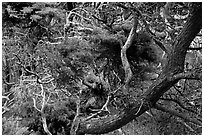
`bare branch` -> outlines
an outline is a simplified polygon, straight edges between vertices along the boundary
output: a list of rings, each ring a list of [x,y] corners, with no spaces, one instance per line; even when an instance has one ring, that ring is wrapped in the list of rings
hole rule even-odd
[[[11,85],[10,86],[17,84],[14,82],[10,83],[5,80],[7,79],[3,78],[2,77],[3,82],[7,85]]]
[[[50,131],[49,132],[47,125],[46,118],[43,114],[42,119],[42,121],[44,130],[48,135],[52,135]]]
[[[78,95],[77,96],[76,104],[77,106],[76,114],[72,123],[70,133],[72,135],[76,135],[76,133],[78,129],[80,120],[79,116],[80,110],[80,99]]]
[[[103,111],[108,111],[110,113],[108,109],[107,110],[107,106],[110,100],[111,96],[112,95],[109,95],[106,101],[106,102],[99,111],[90,116],[83,120],[84,121],[86,121],[94,117],[99,114]]]
[[[80,128],[81,129],[77,130],[77,134],[99,134],[106,133],[112,131],[121,127],[142,114],[155,104],[164,93],[168,91],[171,87],[177,83],[177,80],[173,79],[173,75],[183,72],[184,68],[185,55],[188,47],[189,47],[196,34],[200,31],[202,24],[202,20],[201,16],[200,11],[202,11],[201,4],[198,5],[200,5],[199,10],[196,10],[185,24],[183,29],[179,35],[176,39],[172,46],[171,53],[170,53],[168,58],[167,59],[167,63],[164,68],[157,80],[147,89],[143,95],[139,97],[139,100],[134,100],[125,111],[120,111],[119,113],[98,119],[91,119],[88,121],[81,122],[79,126]],[[137,114],[137,112],[139,107],[142,106],[140,110]],[[196,121],[195,123],[201,125],[201,123]],[[142,105],[140,99],[144,100]],[[127,81],[127,77],[125,77],[125,81]],[[178,116],[182,117],[182,114]],[[125,68],[125,66],[122,67]]]
[[[41,94],[36,96],[41,96],[42,98],[42,100],[41,109],[38,109],[37,107],[35,98],[31,98],[33,99],[34,107],[35,109],[41,113],[41,117],[44,131],[49,135],[52,135],[47,126],[46,117],[44,111],[46,105],[48,100],[49,100],[49,96],[46,102],[46,94],[44,90],[44,88],[42,84],[40,84],[41,88]]]
[[[190,99],[185,96],[179,88],[180,87],[178,87],[175,85],[173,86],[176,91],[184,98],[189,101]]]
[[[178,117],[179,117],[185,120],[186,121],[193,123],[200,126],[202,125],[202,123],[195,119],[189,117],[174,110],[169,109],[157,104],[155,104],[154,108],[155,108],[164,112],[166,112]]]
[[[37,111],[41,112],[41,110],[37,108],[36,102],[35,98],[31,98],[33,99],[34,107]]]
[[[2,94],[2,100],[4,98],[8,100],[10,100],[8,96],[3,96]]]
[[[136,8],[128,7],[120,3],[116,3],[117,6],[122,8],[125,9],[130,9],[136,12],[141,18],[144,24],[146,29],[151,35],[156,44],[164,51],[166,52],[164,53],[168,53],[168,51],[166,47],[158,40],[157,39],[155,36],[155,34],[150,30],[149,26],[144,18],[142,13],[137,9]]]
[[[125,84],[124,88],[126,85],[128,88],[128,85],[132,77],[132,73],[129,62],[128,61],[126,53],[127,50],[131,45],[133,41],[134,37],[135,36],[137,27],[138,21],[134,12],[133,16],[134,14],[133,22],[133,26],[131,30],[127,40],[124,46],[122,47],[121,52],[121,57],[123,68],[125,72]]]
[[[188,50],[202,50],[202,47],[192,48],[194,47],[189,47]]]
[[[174,75],[173,80],[187,79],[198,80],[202,80],[202,70],[200,69],[195,69],[195,70],[191,72],[187,72],[181,73]]]
[[[42,118],[41,116],[44,130],[48,135],[52,135],[50,131],[48,129],[46,121],[46,117],[44,113],[44,109],[47,103],[46,102],[46,96],[45,92],[43,88],[43,86],[41,83],[41,94],[43,98],[42,99],[42,103],[40,113],[41,111]]]
[[[11,109],[9,107],[11,103],[10,101],[13,101],[9,99],[9,95],[6,96],[2,96],[2,100],[3,98],[7,100],[3,103],[2,101],[3,105],[2,103],[2,110],[3,110],[2,114],[3,114]]]
[[[37,83],[42,84],[47,84],[54,80],[54,78],[52,78],[48,81],[46,82],[42,82],[42,80],[41,80],[39,75],[36,73],[27,69],[25,65],[23,65],[23,63],[19,57],[15,54],[15,55],[19,62],[18,64],[28,73],[33,75],[37,77]]]

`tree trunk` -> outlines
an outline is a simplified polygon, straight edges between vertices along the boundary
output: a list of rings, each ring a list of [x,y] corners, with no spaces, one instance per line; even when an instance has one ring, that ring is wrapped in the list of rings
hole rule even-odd
[[[81,121],[81,122],[78,129],[77,134],[100,134],[107,133],[122,127],[123,126],[142,114],[153,106],[165,92],[169,90],[169,89],[179,80],[174,78],[174,75],[178,74],[183,72],[184,66],[185,57],[188,48],[198,32],[199,32],[202,26],[202,3],[193,3],[193,10],[191,15],[185,24],[183,29],[179,35],[175,40],[169,53],[168,54],[167,63],[162,72],[158,78],[141,97],[136,100],[130,100],[130,103],[128,108],[120,111],[118,114],[109,116],[108,117],[98,118],[92,119],[88,121]]]

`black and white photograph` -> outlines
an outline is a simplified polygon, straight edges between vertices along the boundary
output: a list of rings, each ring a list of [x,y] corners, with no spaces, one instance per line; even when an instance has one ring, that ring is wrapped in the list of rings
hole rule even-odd
[[[121,2],[101,1],[66,1],[60,2],[54,1],[37,2],[33,1],[23,2],[6,2],[1,2],[1,46],[1,57],[2,115],[2,135],[202,135],[202,2],[175,2],[127,1]]]

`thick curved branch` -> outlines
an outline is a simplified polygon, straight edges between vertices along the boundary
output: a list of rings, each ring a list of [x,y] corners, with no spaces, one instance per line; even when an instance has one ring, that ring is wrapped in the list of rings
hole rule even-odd
[[[82,121],[79,126],[79,129],[77,130],[77,134],[100,134],[107,133],[122,127],[123,126],[142,114],[156,103],[164,93],[168,91],[172,86],[177,83],[178,80],[173,79],[174,74],[182,73],[184,70],[184,66],[185,56],[190,45],[192,41],[200,30],[202,25],[202,3],[196,3],[195,7],[193,8],[197,9],[192,14],[186,23],[183,29],[174,43],[167,59],[167,64],[161,74],[157,79],[147,90],[141,97],[136,100],[132,100],[128,101],[130,102],[129,107],[124,110],[122,110],[118,113],[117,114],[99,118],[93,119],[88,120],[90,121]],[[140,106],[141,106],[141,99],[143,100],[143,104],[141,108]],[[128,83],[128,78],[129,76],[127,75],[126,80]],[[139,107],[140,108],[142,109],[138,112]],[[201,124],[197,122],[193,122],[199,124]],[[128,72],[128,69],[125,71]],[[125,73],[128,74],[130,73]]]
[[[128,85],[132,77],[132,73],[129,62],[128,61],[126,53],[127,49],[132,45],[133,40],[135,37],[137,26],[138,22],[135,13],[133,16],[133,22],[134,20],[133,26],[131,30],[127,40],[124,46],[122,47],[121,52],[121,57],[123,68],[125,72],[125,86],[129,86]]]
[[[193,3],[191,16],[189,17],[182,30],[178,36],[174,41],[172,48],[170,50],[170,54],[168,58],[168,62],[166,66],[165,71],[164,73],[168,73],[170,69],[171,71],[171,73],[176,74],[183,72],[184,68],[185,56],[192,42],[196,36],[200,31],[202,27],[202,4],[198,3]]]

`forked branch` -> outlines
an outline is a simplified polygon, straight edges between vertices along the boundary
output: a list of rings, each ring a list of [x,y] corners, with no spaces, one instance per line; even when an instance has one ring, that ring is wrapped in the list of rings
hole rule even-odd
[[[133,26],[131,30],[127,40],[124,46],[122,46],[121,53],[121,57],[123,68],[125,72],[125,77],[124,86],[126,89],[129,85],[129,83],[132,77],[132,73],[129,62],[128,61],[126,53],[127,49],[132,45],[133,40],[135,37],[137,27],[138,21],[136,17],[136,15],[137,14],[133,13]]]

